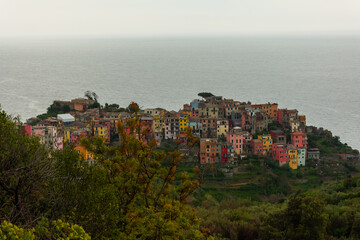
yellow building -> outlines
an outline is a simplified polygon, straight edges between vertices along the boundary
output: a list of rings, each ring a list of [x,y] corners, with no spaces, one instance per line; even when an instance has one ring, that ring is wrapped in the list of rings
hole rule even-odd
[[[93,160],[94,158],[93,154],[88,151],[87,150],[84,146],[80,145],[78,146],[77,146],[74,148],[76,152],[77,151],[85,160]]]
[[[97,125],[95,125],[94,130],[94,136],[99,136],[105,138],[107,138],[108,133],[107,130],[107,126]]]
[[[156,137],[161,137],[164,129],[164,121],[162,116],[160,115],[156,115],[158,116],[153,116],[152,129],[153,132]]]
[[[297,169],[298,165],[298,152],[296,148],[294,146],[290,145],[291,146],[288,146],[289,165],[289,167],[293,169]]]
[[[229,131],[229,121],[224,119],[225,120],[217,120],[217,136],[218,138],[223,137],[225,137],[227,132]]]
[[[64,142],[68,142],[69,144],[70,140],[70,130],[65,130],[64,133],[64,140],[63,138]]]
[[[260,135],[262,136],[258,136],[258,139],[262,141],[263,145],[263,155],[266,155],[271,154],[272,151],[272,147],[273,141],[270,135]]]
[[[180,114],[179,119],[179,130],[180,132],[184,132],[187,127],[188,117],[188,115],[184,114]]]
[[[180,110],[179,113],[181,114],[185,114],[189,116],[191,116],[192,111],[190,110]]]
[[[110,143],[110,137],[111,125],[110,121],[94,120],[94,118],[91,122],[91,129],[92,131],[94,136],[99,136],[105,139],[106,141],[106,143]]]

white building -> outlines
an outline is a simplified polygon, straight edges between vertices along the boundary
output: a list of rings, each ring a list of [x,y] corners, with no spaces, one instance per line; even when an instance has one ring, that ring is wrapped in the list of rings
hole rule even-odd
[[[305,166],[306,154],[306,149],[304,148],[299,148],[297,149],[298,151],[298,166]]]

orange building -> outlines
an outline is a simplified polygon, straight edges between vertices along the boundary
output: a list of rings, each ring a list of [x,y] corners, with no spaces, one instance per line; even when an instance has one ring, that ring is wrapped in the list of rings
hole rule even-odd
[[[93,154],[88,151],[87,150],[84,146],[80,145],[79,145],[74,148],[76,152],[77,151],[85,160],[93,160],[94,158]]]
[[[277,119],[278,115],[278,104],[276,103],[270,103],[266,104],[261,104],[251,105],[251,106],[253,109],[262,110],[271,118],[273,119]]]
[[[216,146],[217,141],[214,139],[204,139],[200,141],[200,162],[201,164],[214,163],[216,162]]]

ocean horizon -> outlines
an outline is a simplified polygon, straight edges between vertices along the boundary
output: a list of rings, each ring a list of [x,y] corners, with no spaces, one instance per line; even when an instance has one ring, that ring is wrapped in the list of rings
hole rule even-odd
[[[360,118],[360,37],[352,36],[306,36],[276,37],[252,36],[248,37],[148,38],[104,39],[22,39],[16,40],[0,39],[0,103],[2,108],[9,113],[20,116],[23,121],[44,112],[53,100],[68,100],[83,96],[86,90],[97,92],[101,104],[116,103],[125,108],[131,101],[138,102],[142,108],[159,107],[171,110],[179,110],[183,105],[198,97],[198,92],[208,92],[228,98],[255,103],[277,102],[280,108],[298,109],[300,114],[306,114],[307,124],[330,130],[344,142],[355,148],[360,150],[360,128],[358,122]]]

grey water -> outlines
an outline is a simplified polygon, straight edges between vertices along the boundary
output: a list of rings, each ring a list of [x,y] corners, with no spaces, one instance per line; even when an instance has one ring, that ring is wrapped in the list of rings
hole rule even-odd
[[[4,110],[14,115],[20,115],[23,120],[44,112],[54,99],[67,100],[82,96],[86,90],[93,90],[99,95],[101,103],[117,103],[125,107],[132,101],[138,102],[141,107],[159,107],[176,110],[197,97],[197,92],[208,91],[228,98],[255,103],[277,102],[281,108],[298,109],[300,113],[306,115],[308,124],[329,129],[343,141],[360,150],[360,37],[318,36],[267,37],[263,36],[250,37],[174,38],[104,39],[0,39],[0,104]]]

